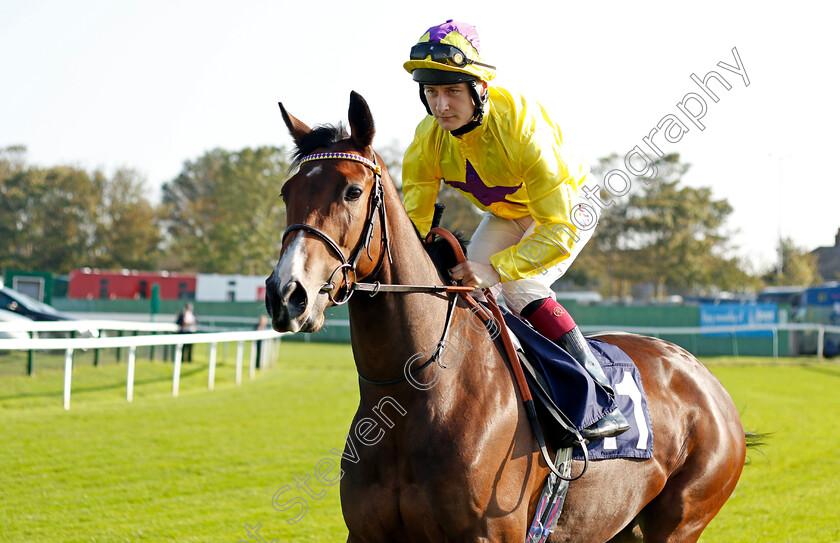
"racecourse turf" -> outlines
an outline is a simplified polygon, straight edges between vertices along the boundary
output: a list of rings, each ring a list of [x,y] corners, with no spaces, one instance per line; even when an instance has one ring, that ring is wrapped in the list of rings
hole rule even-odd
[[[108,353],[99,367],[93,367],[87,352],[74,370],[71,410],[63,410],[61,358],[37,353],[35,376],[23,376],[21,355],[0,354],[0,541],[55,542],[194,542],[287,541],[342,542],[347,538],[338,502],[338,485],[326,486],[317,479],[331,480],[331,449],[341,449],[358,399],[356,375],[349,346],[284,342],[275,366],[235,386],[232,355],[221,356],[214,392],[207,390],[206,352],[197,346],[193,364],[183,364],[180,397],[171,397],[171,363],[139,360],[133,403],[125,402],[125,366]],[[806,359],[741,358],[704,359],[731,393],[747,429],[770,433],[766,445],[749,453],[751,459],[733,496],[703,535],[701,542],[840,542],[840,439],[836,432],[840,416],[840,365]]]

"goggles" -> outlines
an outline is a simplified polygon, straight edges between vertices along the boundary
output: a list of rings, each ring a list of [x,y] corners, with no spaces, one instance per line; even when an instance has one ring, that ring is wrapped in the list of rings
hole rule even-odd
[[[473,64],[491,69],[496,71],[496,67],[491,65],[470,59],[458,48],[452,45],[441,43],[422,42],[415,45],[411,48],[410,55],[410,60],[422,60],[429,56],[434,62],[459,67],[463,67],[469,64]]]

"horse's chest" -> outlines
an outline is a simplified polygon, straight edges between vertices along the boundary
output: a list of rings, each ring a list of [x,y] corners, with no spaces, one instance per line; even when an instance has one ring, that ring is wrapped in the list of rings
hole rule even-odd
[[[342,481],[342,505],[350,534],[367,533],[361,541],[441,541],[476,540],[491,526],[505,519],[518,519],[520,510],[528,504],[523,483],[532,471],[530,450],[523,448],[530,441],[516,438],[518,420],[512,393],[508,395],[513,399],[500,398],[502,392],[498,391],[459,402],[446,397],[430,397],[428,404],[413,406],[376,445],[359,452],[359,460],[357,464],[342,466],[346,474]]]
[[[427,436],[424,446],[417,445],[409,450],[382,441],[382,449],[373,450],[355,466],[345,468],[346,475],[342,482],[342,505],[351,534],[368,534],[364,540],[436,541],[457,540],[464,534],[479,535],[494,523],[489,517],[518,517],[520,508],[527,507],[523,486],[528,470],[526,457],[508,458],[506,463],[497,455],[488,455],[486,449],[469,445],[454,445],[451,439],[448,444]],[[410,537],[404,534],[417,534]]]
[[[366,535],[366,540],[440,541],[470,530],[480,523],[481,513],[480,508],[475,507],[476,499],[471,494],[472,485],[468,481],[468,477],[461,476],[453,477],[447,475],[447,469],[440,472],[426,472],[410,481],[400,477],[388,481],[382,480],[363,486],[348,489],[347,496],[342,496],[348,527],[352,534]]]
[[[454,516],[449,512],[452,503],[463,504],[472,501],[471,490],[476,487],[466,454],[453,454],[450,448],[442,446],[430,437],[426,437],[407,447],[405,441],[397,442],[386,439],[367,449],[358,451],[358,461],[354,463],[345,460],[342,465],[344,476],[341,482],[342,506],[345,512],[345,517],[378,519],[374,525],[389,526],[408,526],[430,522],[463,523],[462,519],[447,518]],[[360,522],[360,527],[369,526],[370,522]]]

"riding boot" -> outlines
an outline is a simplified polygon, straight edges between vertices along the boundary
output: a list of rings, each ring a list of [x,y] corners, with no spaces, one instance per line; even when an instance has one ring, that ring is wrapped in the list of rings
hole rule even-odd
[[[601,386],[612,400],[615,396],[614,391],[607,379],[600,364],[591,350],[588,343],[576,325],[574,328],[565,334],[556,342],[574,358],[580,363],[593,379],[597,385]],[[580,435],[590,441],[618,435],[629,429],[629,424],[617,406],[594,424],[582,430]]]
[[[573,319],[561,305],[550,297],[529,303],[520,313],[537,331],[563,348],[586,370],[596,384],[602,388],[612,400],[615,394],[606,377],[601,366]],[[591,441],[618,435],[629,429],[629,425],[620,410],[617,407],[590,426],[581,430],[581,436]]]

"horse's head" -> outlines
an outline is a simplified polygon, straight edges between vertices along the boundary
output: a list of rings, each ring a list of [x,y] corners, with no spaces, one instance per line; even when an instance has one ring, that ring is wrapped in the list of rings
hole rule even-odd
[[[295,163],[299,165],[297,172],[283,186],[281,195],[286,205],[288,226],[284,234],[279,261],[266,283],[266,306],[275,331],[316,332],[323,326],[325,308],[334,303],[343,303],[349,297],[348,284],[373,272],[383,252],[381,230],[384,219],[383,192],[380,170],[386,175],[371,146],[374,133],[374,123],[368,106],[359,94],[351,92],[348,121],[351,131],[349,137],[342,127],[320,126],[313,129],[292,116],[280,105],[283,118],[296,144]]]

